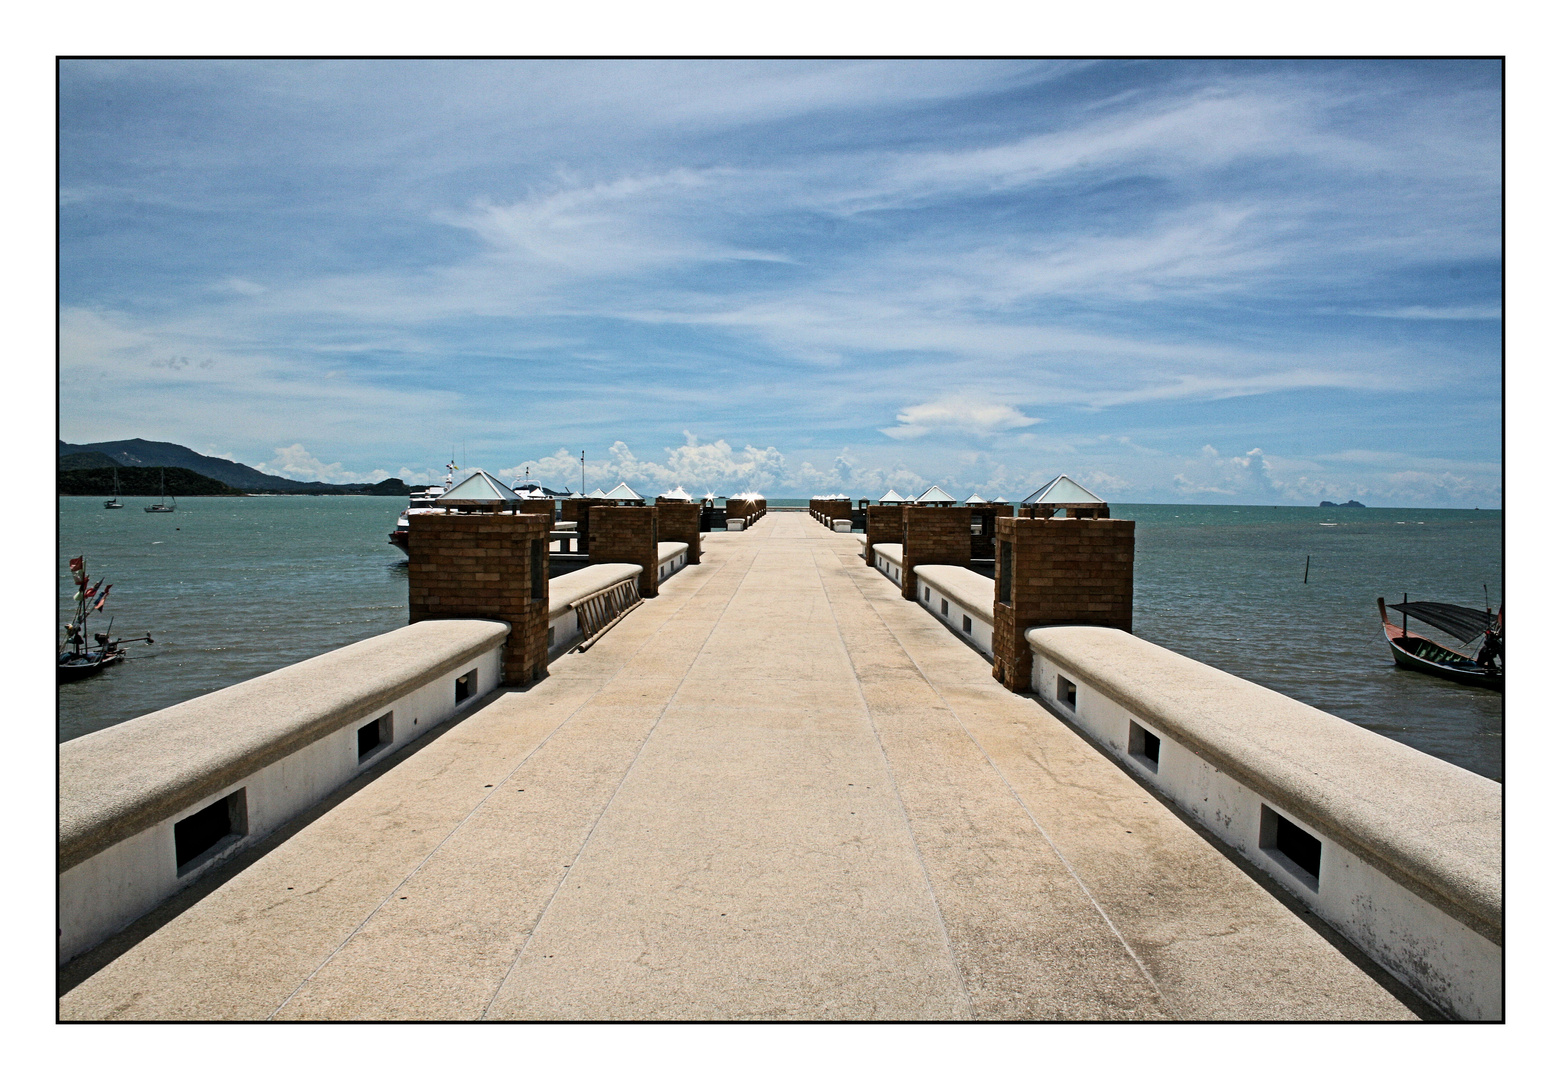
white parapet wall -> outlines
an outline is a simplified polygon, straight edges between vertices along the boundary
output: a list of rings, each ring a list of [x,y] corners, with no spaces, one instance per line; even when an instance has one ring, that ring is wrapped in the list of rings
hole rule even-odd
[[[684,567],[687,563],[688,544],[683,542],[658,542],[658,583],[664,581]]]
[[[586,599],[625,581],[637,579],[642,571],[641,565],[629,563],[599,563],[553,578],[548,582],[549,604],[548,646],[550,659],[560,656],[582,640],[577,605]]]
[[[833,531],[839,533],[850,533],[852,530],[852,520],[849,518],[837,518],[832,520],[831,525]]]
[[[872,549],[874,563],[877,569],[897,584],[901,583],[903,572],[903,545],[894,543],[880,543],[874,545]]]
[[[995,584],[993,580],[964,567],[939,564],[921,564],[916,567],[918,602],[959,636],[989,658],[993,656],[993,619]]]
[[[58,915],[57,954],[61,963],[101,942],[197,879],[280,827],[401,747],[440,726],[498,687],[508,624],[492,620],[432,620],[419,622],[59,745]]]
[[[1471,1020],[1500,1020],[1503,1011],[1502,785],[1262,687],[1114,629],[1102,627],[1035,627],[1025,634],[1033,653],[1032,686],[1040,699],[1271,878],[1398,978],[1451,1016]]]

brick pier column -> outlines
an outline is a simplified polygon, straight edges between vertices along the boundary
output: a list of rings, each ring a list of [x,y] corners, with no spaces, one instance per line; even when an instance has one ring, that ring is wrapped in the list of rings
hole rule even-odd
[[[904,524],[902,597],[914,600],[917,596],[917,579],[914,568],[919,564],[935,564],[954,565],[969,568],[971,559],[971,510],[967,507],[929,507],[913,506],[904,508]]]
[[[503,652],[503,681],[510,685],[527,685],[547,675],[548,569],[548,540],[552,525],[551,515],[474,513],[470,514],[414,514],[409,517],[409,623],[430,619],[493,618],[508,622],[511,628]]]
[[[996,521],[996,580],[994,614],[993,676],[1010,690],[1029,691],[1032,655],[1023,635],[1029,627],[1044,625],[1108,625],[1131,633],[1135,522],[1129,520],[1107,519],[1000,517]]]
[[[687,565],[698,565],[701,560],[700,516],[701,507],[696,503],[673,501],[662,502],[658,499],[655,508],[657,516],[656,523],[658,539],[663,542],[681,542],[688,544]]]
[[[904,508],[898,505],[880,506],[865,506],[866,523],[864,529],[865,537],[864,558],[869,566],[873,565],[873,546],[879,543],[903,543],[904,535]]]
[[[640,596],[647,598],[658,596],[658,553],[657,507],[628,507],[599,505],[590,508],[589,562],[593,564],[610,562],[639,564],[642,570],[640,577]]]
[[[997,517],[1015,517],[1013,506],[1005,504],[991,504],[972,507],[972,520],[981,522],[980,532],[973,532],[971,540],[971,559],[995,559],[995,524]]]

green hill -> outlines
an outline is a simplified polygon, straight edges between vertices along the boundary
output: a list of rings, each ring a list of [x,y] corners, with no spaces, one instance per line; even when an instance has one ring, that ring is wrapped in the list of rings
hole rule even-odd
[[[157,468],[118,466],[117,471],[121,497],[157,497],[162,483],[167,495],[173,497],[198,496],[242,496],[246,493],[221,482],[184,468]],[[115,469],[110,466],[84,469],[62,469],[58,474],[58,495],[110,496],[114,493]]]
[[[57,445],[61,471],[120,465],[122,486],[126,467],[166,467],[170,473],[176,468],[192,472],[242,492],[289,494],[361,494],[406,496],[410,491],[398,477],[375,483],[334,484],[299,481],[264,473],[241,463],[203,455],[178,444],[132,439],[88,444],[69,444],[62,441]]]

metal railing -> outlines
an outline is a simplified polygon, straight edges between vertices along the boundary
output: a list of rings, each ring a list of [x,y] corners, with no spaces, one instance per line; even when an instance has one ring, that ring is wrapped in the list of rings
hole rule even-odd
[[[635,577],[615,584],[574,602],[571,606],[576,613],[580,631],[584,639],[573,651],[585,651],[624,615],[642,602],[639,592],[639,579]]]

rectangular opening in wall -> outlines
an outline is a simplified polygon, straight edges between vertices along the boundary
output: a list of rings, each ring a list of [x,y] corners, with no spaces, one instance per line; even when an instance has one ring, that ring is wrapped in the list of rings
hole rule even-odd
[[[1062,676],[1058,674],[1056,696],[1059,703],[1070,709],[1076,709],[1076,685]]]
[[[923,598],[924,602],[930,602],[930,588],[924,586],[923,593]]]
[[[372,756],[382,747],[390,745],[393,741],[393,714],[387,714],[360,727],[357,732],[358,760],[360,764]]]
[[[1264,804],[1261,809],[1259,847],[1271,858],[1310,890],[1317,891],[1319,887],[1321,841],[1283,815]]]
[[[949,613],[948,601],[945,599],[941,599],[941,614],[946,617]]]
[[[997,578],[997,601],[1004,605],[1010,605],[1012,592],[1011,583],[1013,572],[1013,566],[1012,543],[999,541],[998,545],[999,551],[999,566]]]
[[[247,834],[247,816],[246,789],[240,789],[177,822],[174,827],[177,876],[182,876],[198,868]]]
[[[545,599],[546,594],[547,571],[545,542],[540,539],[533,539],[530,543],[530,554],[531,598],[535,600]]]
[[[969,634],[972,632],[972,620],[970,616],[966,615],[962,617],[962,628],[964,633]]]
[[[477,684],[477,671],[474,669],[455,679],[455,703],[459,704],[468,699],[475,692]]]
[[[556,628],[551,626],[548,628],[547,643],[548,647],[552,648],[555,642],[555,636]]]
[[[1153,772],[1157,773],[1160,759],[1161,740],[1158,736],[1142,727],[1135,721],[1129,720],[1128,748],[1130,756]]]

